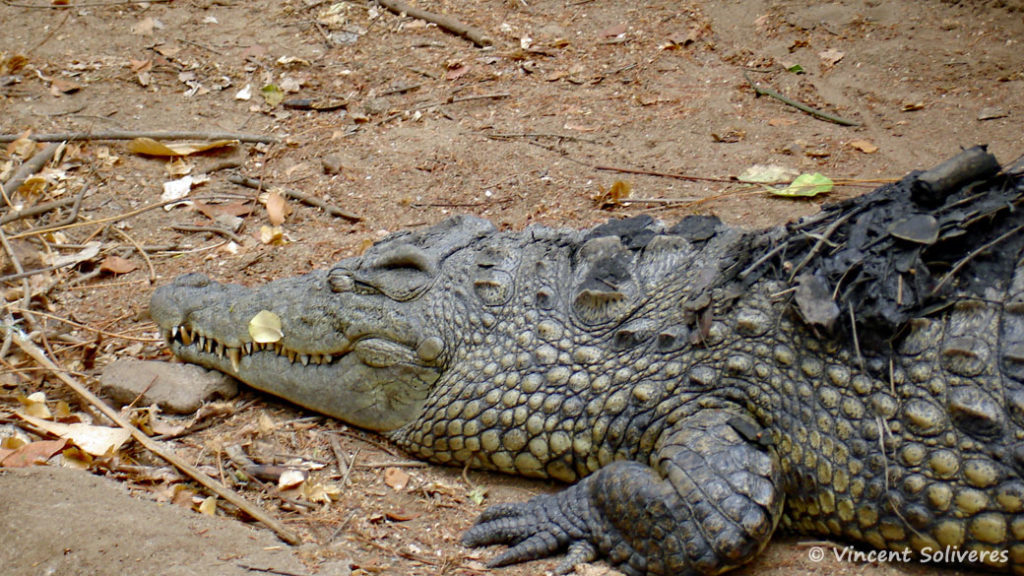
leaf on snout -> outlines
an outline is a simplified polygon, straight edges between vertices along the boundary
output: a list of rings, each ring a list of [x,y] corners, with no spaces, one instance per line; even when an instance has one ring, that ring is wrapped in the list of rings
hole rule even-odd
[[[281,318],[274,313],[266,310],[262,310],[251,319],[248,327],[249,333],[255,342],[260,343],[274,343],[280,341],[283,337]]]

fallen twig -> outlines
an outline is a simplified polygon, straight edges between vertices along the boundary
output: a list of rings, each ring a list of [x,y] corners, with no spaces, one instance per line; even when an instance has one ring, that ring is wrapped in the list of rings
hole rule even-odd
[[[134,210],[111,216],[94,220],[78,222],[69,221],[62,224],[49,225],[43,228],[33,229],[8,236],[9,239],[17,239],[25,237],[83,226],[100,225],[124,220],[152,210],[173,205],[205,200],[212,200],[226,198],[237,198],[237,196],[227,196],[222,195],[214,195],[190,197],[159,202],[140,207]]]
[[[106,1],[78,2],[63,4],[57,4],[50,2],[43,4],[30,4],[5,0],[4,4],[8,6],[15,7],[35,9],[76,9],[86,7],[105,7],[123,5],[141,4],[162,3],[168,3],[173,0],[116,0]]]
[[[29,139],[40,142],[80,141],[97,140],[129,140],[137,138],[149,138],[155,140],[220,140],[224,139],[237,140],[241,142],[264,143],[275,143],[280,140],[274,136],[242,133],[224,132],[182,131],[116,131],[109,131],[53,133],[37,134],[28,135]],[[0,143],[8,143],[22,138],[23,134],[0,134]]]
[[[140,244],[124,231],[112,225],[110,228],[133,246],[143,259],[148,267],[149,273],[148,280],[150,284],[154,284],[156,280],[156,272],[153,264],[147,253]]]
[[[243,242],[240,236],[232,231],[225,228],[214,226],[188,225],[173,225],[170,229],[186,232],[208,232],[220,235],[238,244]]]
[[[480,29],[463,23],[449,16],[430,12],[407,4],[398,0],[378,0],[378,3],[394,13],[407,16],[436,24],[442,29],[470,40],[479,47],[487,47],[493,45],[494,41],[487,33]]]
[[[119,412],[113,409],[51,360],[45,353],[22,333],[12,326],[0,325],[0,330],[13,336],[13,342],[40,365],[45,368],[108,418],[126,431],[143,447],[175,467],[210,491],[238,508],[270,529],[284,541],[297,546],[301,541],[298,536],[260,508],[251,504],[238,494],[207,475],[172,452],[167,451],[121,416]]]
[[[1020,225],[1010,230],[991,241],[977,248],[969,253],[952,267],[940,280],[931,291],[930,295],[935,296],[951,278],[957,274],[969,261],[998,244],[1004,241],[1014,235],[1019,233],[1024,229],[1024,225]]]
[[[14,221],[43,214],[49,211],[62,208],[80,201],[80,198],[67,198],[65,199],[44,203],[19,211],[13,211],[0,218],[0,225],[5,225]]]
[[[451,104],[475,100],[490,99],[501,99],[511,97],[511,93],[506,92],[475,95],[461,97],[449,96],[445,101],[437,101],[420,105],[394,113],[377,121],[375,125],[381,125],[408,114],[420,111],[428,110]]]
[[[641,169],[637,169],[602,165],[595,165],[591,168],[601,171],[608,171],[629,174],[654,176],[691,181],[697,181],[727,183],[734,184],[739,182],[737,180],[728,178],[720,178],[693,176],[684,174],[660,172]]]
[[[22,164],[12,177],[3,184],[4,191],[13,195],[29,176],[42,169],[44,165],[52,159],[57,151],[64,144],[61,142],[55,142],[48,145],[42,150],[38,152]]]
[[[571,135],[555,133],[539,132],[511,133],[467,132],[466,135],[482,136],[487,138],[501,140],[510,140],[520,138],[548,138],[553,139],[583,142],[593,144],[601,144],[594,140]]]
[[[0,227],[0,242],[11,261],[13,266],[18,274],[24,274],[24,270],[16,253],[9,243],[6,236],[3,231],[2,227]],[[22,307],[27,308],[31,301],[31,293],[30,284],[27,276],[22,276]],[[26,319],[26,322],[31,328],[32,324],[31,319]],[[4,343],[4,349],[8,346],[6,339]]]
[[[764,95],[769,96],[798,109],[817,118],[845,126],[859,126],[859,124],[835,115],[830,114],[818,109],[791,99],[771,89],[762,87],[755,82],[744,71],[744,77],[752,87],[758,97]]]
[[[320,208],[329,214],[347,219],[354,222],[358,222],[362,221],[362,217],[351,213],[317,198],[304,193],[277,186],[267,187],[261,181],[257,179],[239,176],[230,176],[228,181],[237,185],[258,190],[274,190],[284,196],[292,198],[308,205]]]

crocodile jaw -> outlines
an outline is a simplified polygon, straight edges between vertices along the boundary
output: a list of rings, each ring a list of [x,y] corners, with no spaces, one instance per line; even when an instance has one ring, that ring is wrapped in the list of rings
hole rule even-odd
[[[441,373],[436,361],[443,344],[437,336],[420,336],[409,329],[410,323],[376,324],[369,330],[357,312],[336,306],[315,308],[338,311],[314,318],[295,314],[295,308],[332,295],[320,292],[321,280],[316,272],[301,278],[275,282],[253,291],[237,285],[220,285],[198,274],[182,277],[156,291],[149,307],[173,353],[181,359],[230,374],[253,387],[349,423],[369,430],[386,431],[398,428],[418,416],[424,402]],[[257,343],[249,332],[250,320],[263,310],[285,319],[280,340]],[[308,297],[300,300],[280,298],[281,294],[295,295],[299,283]],[[295,325],[295,318],[301,318],[301,326]]]

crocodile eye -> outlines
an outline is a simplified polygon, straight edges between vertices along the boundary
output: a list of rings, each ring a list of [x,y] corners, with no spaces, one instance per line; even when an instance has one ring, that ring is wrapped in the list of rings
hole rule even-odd
[[[357,293],[366,295],[381,294],[397,301],[405,301],[415,297],[432,282],[436,272],[435,260],[424,251],[412,245],[401,244],[388,247],[380,253],[370,257],[351,275],[354,282],[353,290]]]
[[[430,275],[434,275],[434,267],[430,256],[414,246],[407,245],[397,246],[394,250],[393,250],[381,256],[379,260],[373,264],[374,267],[385,270],[407,270],[424,273]]]
[[[349,271],[341,268],[332,268],[328,273],[328,284],[333,292],[343,293],[352,291],[355,283],[351,276]]]

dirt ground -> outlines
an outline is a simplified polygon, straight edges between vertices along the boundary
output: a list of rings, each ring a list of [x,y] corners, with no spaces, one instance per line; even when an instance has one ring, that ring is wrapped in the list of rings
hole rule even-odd
[[[33,321],[56,360],[91,384],[104,365],[121,356],[170,360],[145,312],[152,286],[187,271],[201,271],[219,280],[252,284],[329,265],[397,229],[430,225],[458,211],[481,215],[510,230],[536,223],[582,228],[610,218],[648,213],[670,222],[690,213],[714,214],[737,226],[769,226],[816,212],[821,202],[864,193],[882,180],[929,167],[967,147],[982,142],[1005,164],[1024,154],[1024,1],[852,0],[822,4],[776,0],[610,2],[599,0],[422,0],[415,5],[477,27],[494,42],[486,49],[436,26],[362,1],[179,0],[164,2],[6,0],[0,3],[0,130],[2,134],[182,130],[273,136],[274,143],[247,142],[171,161],[133,152],[126,140],[94,138],[72,143],[22,190],[6,189],[0,213],[83,195],[82,207],[4,222],[3,230],[26,270],[45,268],[48,253],[80,257],[75,265],[31,276]],[[300,533],[305,544],[292,551],[263,532],[220,538],[216,531],[245,521],[223,504],[214,520],[191,512],[204,494],[136,445],[93,463],[94,472],[117,481],[44,469],[0,472],[0,566],[10,574],[240,574],[483,574],[491,550],[465,550],[457,539],[484,506],[558,488],[554,484],[418,465],[374,437],[250,391],[225,405],[222,413],[164,444],[211,474],[220,477]],[[811,560],[808,538],[782,537],[740,574],[953,574],[954,568]],[[243,486],[223,452],[236,444],[261,463],[302,462],[314,469],[309,482],[343,487],[339,500],[320,505],[251,481]],[[782,199],[723,181],[692,181],[665,174],[729,180],[755,165],[777,165],[846,181],[826,198]],[[18,397],[37,392],[84,409],[71,393],[15,350],[0,365],[0,432],[20,427]],[[237,174],[307,194],[361,218],[355,222],[289,198],[289,213],[277,232],[256,191],[228,182]],[[203,203],[156,210],[166,183],[190,170]],[[768,96],[756,97],[750,80],[858,125],[846,126],[812,117]],[[38,149],[21,141],[0,149],[0,181],[6,181]],[[9,309],[20,307],[22,283],[5,252],[2,285]],[[504,576],[538,574],[555,567],[552,560],[493,571]],[[233,242],[218,233],[171,227],[239,225]],[[71,216],[74,226],[43,234],[38,229]],[[612,199],[617,180],[632,188],[629,198]],[[94,240],[100,251],[79,255]],[[585,573],[608,573],[602,563]]]

